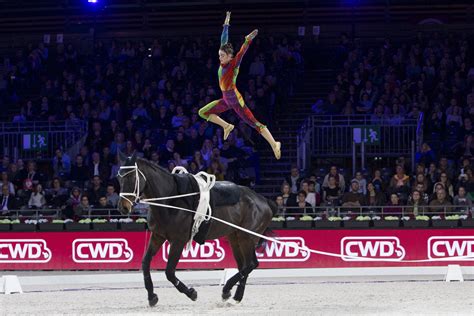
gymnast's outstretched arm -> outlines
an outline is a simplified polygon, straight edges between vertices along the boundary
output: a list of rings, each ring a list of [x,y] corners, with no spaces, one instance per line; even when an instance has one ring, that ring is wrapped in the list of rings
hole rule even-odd
[[[227,10],[226,17],[225,21],[223,25],[223,29],[221,37],[221,46],[227,43],[228,41],[228,30],[230,21],[230,17],[231,13],[232,12],[228,11]]]
[[[250,33],[250,34],[245,37],[245,40],[239,51],[236,55],[235,57],[235,61],[237,68],[240,64],[242,59],[253,39],[257,36],[258,32],[257,28]]]

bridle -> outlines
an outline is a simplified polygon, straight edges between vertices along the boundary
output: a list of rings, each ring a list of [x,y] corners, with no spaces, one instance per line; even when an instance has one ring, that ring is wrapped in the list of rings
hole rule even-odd
[[[126,200],[132,205],[136,204],[140,202],[140,180],[139,176],[141,175],[146,183],[147,180],[145,176],[142,171],[138,168],[136,161],[133,166],[120,166],[119,170],[117,174],[118,176],[122,178],[126,177],[129,173],[135,172],[135,184],[134,191],[132,192],[127,193],[121,192],[119,194],[120,197]],[[121,175],[121,170],[125,170],[123,169],[132,169],[122,174]],[[134,200],[133,201],[126,196],[130,196],[134,198]]]
[[[146,184],[147,180],[143,173],[138,167],[137,162],[132,166],[121,166],[117,174],[119,177],[123,178],[130,174],[130,173],[135,172],[135,186],[133,192],[120,192],[119,195],[122,198],[128,201],[132,206],[136,204],[140,203],[162,207],[177,209],[181,210],[190,211],[190,210],[183,208],[175,206],[153,202],[158,201],[179,198],[201,194],[201,192],[194,192],[185,194],[170,196],[166,196],[158,198],[141,199],[140,182],[140,176],[142,176]],[[182,167],[175,167],[172,172],[172,174],[176,173],[187,173],[186,169]],[[210,188],[214,185],[215,181],[215,175],[210,175],[206,182],[210,184]],[[129,170],[123,174],[120,173],[122,169]],[[131,197],[132,199],[128,198]]]

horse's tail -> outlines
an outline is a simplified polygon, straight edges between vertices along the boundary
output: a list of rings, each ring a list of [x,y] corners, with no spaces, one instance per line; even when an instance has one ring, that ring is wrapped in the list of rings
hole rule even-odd
[[[270,199],[267,199],[267,202],[270,207],[272,211],[272,215],[274,216],[276,215],[278,211],[278,208],[277,203]],[[261,250],[265,249],[267,244],[267,240],[263,238],[261,238],[258,243],[256,248],[258,252],[259,248]],[[271,229],[267,227],[263,233],[263,235],[274,238],[276,235]]]

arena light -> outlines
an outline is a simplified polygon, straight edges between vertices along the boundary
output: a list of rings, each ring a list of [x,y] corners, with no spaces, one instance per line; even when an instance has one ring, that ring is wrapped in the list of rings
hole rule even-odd
[[[88,4],[89,3],[95,4],[98,3],[98,0],[88,0]]]

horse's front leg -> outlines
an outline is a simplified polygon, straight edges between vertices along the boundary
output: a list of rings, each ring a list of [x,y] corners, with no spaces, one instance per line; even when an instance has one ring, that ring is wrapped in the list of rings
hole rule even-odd
[[[183,293],[187,296],[194,301],[197,299],[197,291],[193,288],[189,288],[177,278],[175,274],[176,268],[182,253],[183,249],[185,245],[185,242],[177,241],[173,241],[175,242],[171,242],[170,249],[168,257],[168,261],[166,269],[166,276],[169,281],[177,288],[179,292]]]
[[[153,291],[153,283],[151,278],[150,267],[152,259],[156,254],[164,243],[165,239],[155,234],[152,234],[148,246],[146,253],[142,260],[142,267],[145,287],[148,293],[148,300],[150,306],[155,306],[158,302],[158,297]]]

